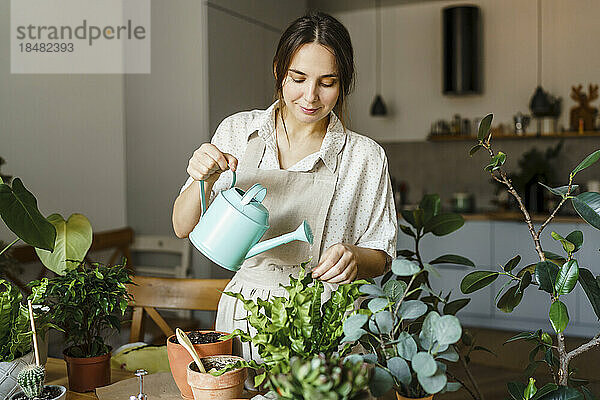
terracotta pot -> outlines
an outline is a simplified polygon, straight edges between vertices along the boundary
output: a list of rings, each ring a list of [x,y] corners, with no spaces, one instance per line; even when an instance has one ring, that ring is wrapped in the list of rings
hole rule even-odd
[[[405,397],[396,392],[396,394],[397,400],[431,400],[433,399],[433,395],[429,395],[431,396],[416,399],[412,398]]]
[[[192,390],[187,381],[187,365],[193,361],[191,357],[185,348],[179,344],[171,342],[171,338],[175,337],[175,334],[167,339],[167,353],[170,367],[174,380],[180,391],[183,399],[192,400],[193,398]],[[217,355],[232,355],[232,338],[228,340],[205,344],[195,344],[194,347],[199,355],[201,357]],[[203,333],[216,332],[214,331],[198,331]],[[221,332],[217,332],[226,335],[227,333]]]
[[[67,364],[68,381],[70,390],[78,392],[82,392],[91,391],[98,387],[111,384],[111,375],[110,364],[111,352],[100,356],[84,358],[71,357],[66,355],[68,349],[63,352],[64,358]]]
[[[197,368],[193,361],[187,365],[187,381],[191,388],[193,393],[194,400],[212,400],[235,399],[241,398],[244,387],[244,382],[247,376],[247,368],[241,368],[227,372],[220,376],[214,376],[208,373],[201,373],[191,367]],[[243,361],[243,358],[235,356],[212,356],[200,358],[208,371],[211,367],[210,362],[215,360],[219,360],[226,363],[233,363],[239,360]]]

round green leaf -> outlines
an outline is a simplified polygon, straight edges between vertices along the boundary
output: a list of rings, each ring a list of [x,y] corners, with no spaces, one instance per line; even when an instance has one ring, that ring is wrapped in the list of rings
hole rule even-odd
[[[585,192],[571,199],[574,208],[577,212],[587,223],[591,225],[597,229],[600,229],[600,193],[590,192]]]
[[[550,308],[549,315],[550,321],[554,329],[558,333],[562,333],[567,326],[569,321],[568,310],[565,304],[558,300],[557,300],[552,303]]]
[[[362,314],[354,314],[349,317],[344,321],[343,326],[343,332],[347,335],[363,327],[368,320],[368,315]]]
[[[386,296],[393,302],[397,302],[401,299],[405,292],[407,288],[407,284],[405,282],[396,280],[390,280],[384,285],[383,290]]]
[[[425,376],[432,376],[437,370],[437,365],[432,355],[427,352],[422,351],[415,354],[411,361],[413,369],[420,375]]]
[[[579,275],[579,269],[577,261],[574,258],[563,265],[560,269],[556,278],[555,285],[555,290],[558,295],[562,295],[570,293],[574,288],[577,282]]]
[[[439,392],[445,387],[447,382],[447,378],[444,372],[439,369],[434,375],[428,376],[424,376],[420,374],[417,374],[418,381],[426,392],[430,394],[434,394]]]
[[[392,388],[394,384],[394,380],[391,374],[386,370],[376,365],[373,375],[369,383],[369,387],[372,395],[376,397],[382,396],[386,393]]]
[[[412,358],[417,352],[417,345],[415,341],[411,335],[407,332],[403,331],[399,336],[397,345],[397,349],[399,356],[407,360],[412,360]]]
[[[419,317],[427,312],[427,305],[421,301],[417,300],[406,300],[402,302],[398,311],[398,315],[403,319],[414,319]]]
[[[391,269],[393,273],[399,276],[412,276],[420,271],[420,267],[414,262],[406,259],[397,258],[392,261]]]
[[[36,252],[41,261],[46,267],[59,275],[64,275],[66,271],[75,268],[78,264],[78,262],[66,260],[75,260],[82,261],[90,248],[92,241],[92,228],[88,219],[83,214],[72,214],[66,222],[60,214],[53,214],[48,217],[48,221],[54,225],[57,233],[55,245],[53,252],[36,248]]]
[[[440,317],[434,327],[435,331],[435,338],[440,345],[453,344],[460,340],[462,333],[462,329],[459,320],[455,316],[451,315],[445,315]]]
[[[361,328],[358,329],[346,332],[344,334],[343,342],[351,342],[359,340],[363,335],[368,333],[363,329]]]
[[[372,316],[369,325],[370,329],[376,333],[388,334],[393,330],[394,326],[394,319],[392,313],[389,311],[380,311]]]
[[[424,233],[432,232],[435,236],[443,236],[451,233],[461,228],[464,224],[464,218],[460,214],[448,213],[439,214],[431,218],[424,226]]]
[[[431,343],[436,339],[436,326],[440,318],[440,316],[436,311],[432,311],[428,313],[423,322],[420,335],[421,336],[426,339]]]
[[[571,173],[572,177],[580,171],[592,165],[600,159],[600,150],[597,150],[591,154],[586,157]]]
[[[461,289],[462,293],[467,294],[474,292],[487,286],[496,280],[499,274],[498,272],[492,271],[477,271],[469,274],[464,277],[461,283]]]
[[[387,361],[387,366],[390,371],[395,378],[400,382],[405,385],[409,385],[412,379],[411,374],[410,368],[405,360],[399,357],[393,357]]]
[[[389,302],[387,298],[375,298],[371,300],[370,300],[368,304],[368,307],[371,312],[376,313],[381,310],[382,310],[388,306]]]
[[[441,359],[443,359],[452,362],[456,362],[459,360],[459,356],[454,347],[450,346],[448,349],[441,353],[437,354],[436,358]]]
[[[385,297],[385,294],[383,290],[378,286],[374,284],[364,284],[359,287],[360,292],[365,294],[370,295],[377,297]]]
[[[10,230],[26,243],[34,247],[44,249],[51,251],[54,247],[56,232],[54,227],[39,211],[37,205],[37,201],[33,194],[26,189],[19,178],[15,178],[12,183],[12,187],[4,183],[0,185],[0,216]]]

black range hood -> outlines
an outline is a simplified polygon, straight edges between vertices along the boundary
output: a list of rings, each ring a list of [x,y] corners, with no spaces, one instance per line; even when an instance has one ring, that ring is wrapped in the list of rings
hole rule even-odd
[[[481,94],[483,90],[482,75],[482,58],[483,54],[481,16],[480,7],[469,5],[447,7],[443,9],[443,94],[453,95]]]

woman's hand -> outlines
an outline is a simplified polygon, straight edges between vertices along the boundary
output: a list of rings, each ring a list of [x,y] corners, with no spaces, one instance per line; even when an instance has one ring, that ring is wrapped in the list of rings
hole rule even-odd
[[[342,243],[338,243],[328,248],[322,255],[318,265],[312,270],[312,278],[331,283],[344,284],[349,283],[355,280],[358,274],[358,254],[357,247],[352,245]]]
[[[196,150],[194,152],[188,163],[187,172],[194,180],[202,180],[212,184],[217,180],[221,173],[231,168],[234,172],[236,170],[238,161],[233,155],[221,152],[216,146],[210,143],[204,143]]]

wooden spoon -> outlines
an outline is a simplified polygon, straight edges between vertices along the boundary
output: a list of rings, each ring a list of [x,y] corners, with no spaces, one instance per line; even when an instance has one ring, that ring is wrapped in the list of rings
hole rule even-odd
[[[181,330],[180,328],[176,328],[176,336],[179,342],[188,352],[192,357],[198,367],[199,371],[202,373],[207,373],[198,355],[189,338],[186,333]]]

